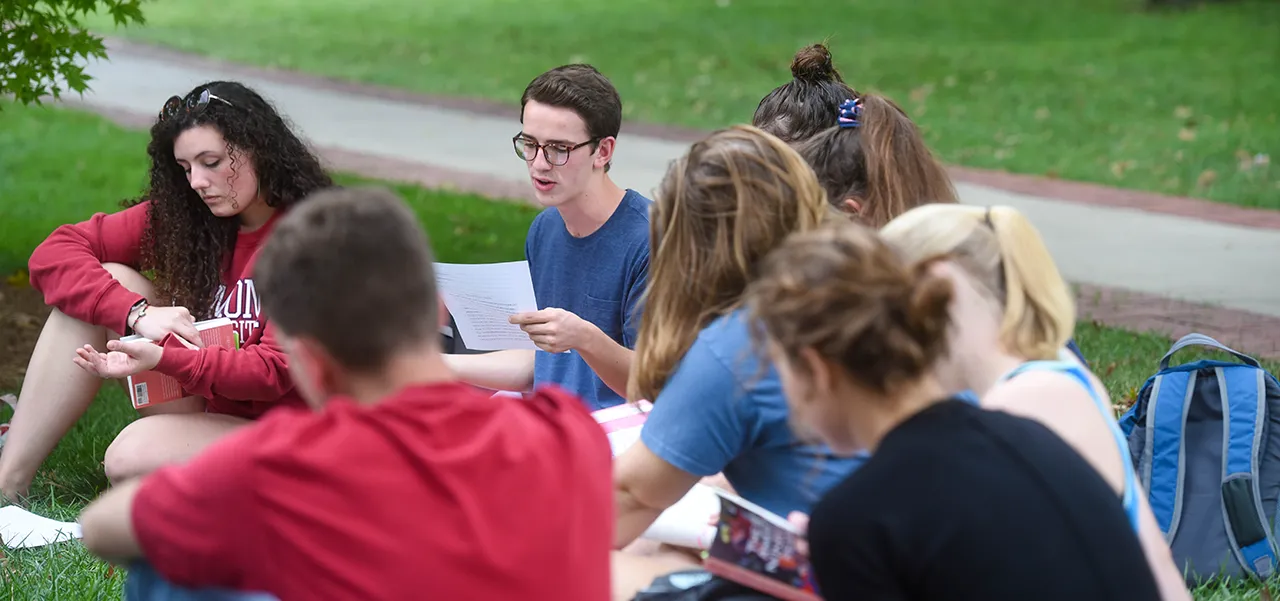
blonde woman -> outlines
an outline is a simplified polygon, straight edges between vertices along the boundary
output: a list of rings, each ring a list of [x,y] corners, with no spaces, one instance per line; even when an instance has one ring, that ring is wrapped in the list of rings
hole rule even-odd
[[[982,405],[1040,421],[1072,445],[1114,489],[1144,547],[1148,563],[1166,599],[1191,599],[1188,591],[1136,479],[1126,443],[1116,423],[1109,397],[1102,383],[1078,361],[1061,359],[1060,352],[1076,326],[1073,297],[1034,226],[1019,211],[1006,206],[982,207],[938,203],[915,208],[890,221],[880,234],[910,261],[920,262],[944,255],[950,259],[938,267],[954,283],[955,293],[951,306],[953,329],[948,357],[937,368],[937,376],[949,390],[975,390]]]
[[[701,478],[721,473],[738,494],[778,514],[807,510],[828,487],[858,466],[860,459],[835,457],[825,446],[801,443],[789,428],[787,407],[776,372],[750,345],[748,326],[741,308],[744,289],[755,276],[758,262],[793,232],[813,230],[829,214],[825,197],[811,169],[789,145],[755,127],[742,125],[722,130],[697,143],[670,168],[657,193],[651,216],[651,270],[628,391],[631,399],[650,399],[654,405],[637,443],[616,459],[615,474],[617,521],[614,546],[620,550],[635,540],[664,510],[679,501]],[[628,577],[615,571],[616,580]]]

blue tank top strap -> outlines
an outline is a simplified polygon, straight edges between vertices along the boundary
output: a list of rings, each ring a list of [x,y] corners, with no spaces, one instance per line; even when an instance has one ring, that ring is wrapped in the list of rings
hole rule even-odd
[[[1127,439],[1120,429],[1112,409],[1094,387],[1084,367],[1072,361],[1056,360],[1038,360],[1023,363],[1003,376],[999,381],[1007,381],[1022,373],[1033,370],[1042,370],[1055,371],[1069,376],[1085,388],[1104,418],[1120,452],[1124,471],[1122,499],[1122,505],[1129,519],[1132,528],[1137,534],[1140,524],[1139,509],[1140,505],[1136,493],[1137,487],[1135,470],[1130,459],[1130,450]]]

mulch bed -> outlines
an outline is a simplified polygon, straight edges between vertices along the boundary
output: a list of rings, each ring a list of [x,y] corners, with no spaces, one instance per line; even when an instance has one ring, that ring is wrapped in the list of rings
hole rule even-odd
[[[0,277],[0,393],[16,393],[20,386],[32,353],[44,322],[51,310],[45,305],[41,294],[29,286],[25,281],[7,282]]]

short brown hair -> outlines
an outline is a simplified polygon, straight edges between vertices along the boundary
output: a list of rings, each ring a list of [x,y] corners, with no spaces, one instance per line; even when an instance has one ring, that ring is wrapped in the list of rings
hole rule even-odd
[[[281,218],[262,250],[253,271],[264,311],[285,335],[310,337],[324,347],[337,362],[350,369],[365,371],[377,369],[401,349],[436,340],[438,306],[432,254],[427,236],[413,213],[399,196],[384,187],[329,188],[315,193]]]
[[[774,89],[761,100],[753,116],[752,124],[788,143],[798,143],[838,123],[839,104],[845,99],[859,96],[858,92],[846,84],[833,63],[832,55],[825,44],[814,44],[797,51],[790,68],[793,80]]]
[[[863,207],[860,218],[866,225],[878,228],[910,209],[928,203],[957,203],[958,195],[944,167],[934,157],[916,126],[899,106],[888,98],[875,94],[868,94],[858,99],[860,106],[859,124],[854,127],[831,126],[798,145],[797,150],[814,170],[831,203],[838,206],[847,198],[857,198]]]
[[[521,97],[521,124],[525,105],[531,100],[550,106],[572,110],[585,122],[589,138],[596,141],[609,137],[618,137],[622,120],[622,106],[620,96],[610,80],[589,64],[569,64],[552,69],[538,76],[528,84]],[[595,149],[599,144],[593,143],[591,147]],[[608,171],[611,162],[605,166]]]
[[[802,349],[809,348],[843,370],[860,386],[888,395],[900,386],[922,377],[946,351],[952,284],[942,276],[930,273],[931,262],[910,266],[870,228],[848,221],[833,221],[812,232],[794,234],[764,260],[759,278],[748,288],[747,303],[757,344],[768,340],[789,357],[798,357]],[[804,369],[803,362],[795,362],[797,369]]]

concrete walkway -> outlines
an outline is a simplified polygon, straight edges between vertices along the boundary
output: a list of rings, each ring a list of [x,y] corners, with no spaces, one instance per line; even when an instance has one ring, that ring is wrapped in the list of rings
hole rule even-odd
[[[357,156],[370,166],[382,162],[399,165],[399,172],[434,169],[460,180],[490,180],[517,194],[527,195],[525,166],[513,153],[510,140],[520,129],[514,109],[504,116],[491,110],[468,110],[356,91],[347,86],[322,85],[267,71],[197,59],[179,60],[130,44],[112,44],[109,61],[89,64],[93,90],[74,103],[116,115],[131,115],[139,124],[148,122],[169,95],[182,94],[202,81],[234,78],[260,91],[280,108],[310,140],[350,166]],[[1007,204],[1024,211],[1039,228],[1067,278],[1095,291],[1130,290],[1146,298],[1170,299],[1231,309],[1242,331],[1253,317],[1269,317],[1280,323],[1280,229],[1229,224],[1129,208],[1067,202],[958,181],[963,202],[974,204]],[[688,142],[636,135],[623,128],[612,173],[618,183],[651,195],[671,161],[686,151]],[[1254,353],[1280,354],[1280,327],[1251,344]],[[360,170],[369,175],[390,176],[373,167]],[[1204,330],[1219,326],[1191,323],[1184,327]]]

